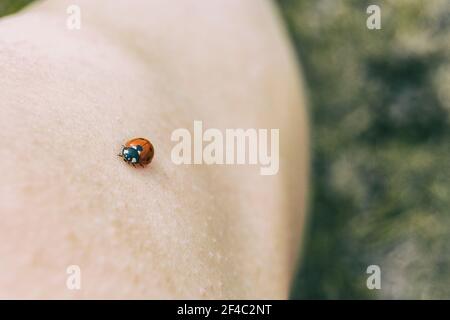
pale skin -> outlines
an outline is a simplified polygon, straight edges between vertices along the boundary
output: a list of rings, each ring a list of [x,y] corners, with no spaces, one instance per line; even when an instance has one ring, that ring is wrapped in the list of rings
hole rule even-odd
[[[307,117],[298,66],[276,7],[270,1],[210,0],[206,1],[50,0],[35,4],[20,13],[0,20],[0,175],[0,298],[223,298],[287,298],[297,265],[305,216],[308,174]],[[175,165],[169,156],[175,143],[170,140],[172,131],[180,127],[192,130],[194,120],[201,120],[207,128],[280,128],[280,169],[275,176],[261,176],[256,165]],[[155,147],[154,161],[145,169],[129,166],[116,156],[127,139],[141,136],[150,139]],[[81,29],[71,31],[66,28],[67,6],[77,4],[81,9]],[[81,290],[68,290],[66,268],[75,264],[81,268]]]

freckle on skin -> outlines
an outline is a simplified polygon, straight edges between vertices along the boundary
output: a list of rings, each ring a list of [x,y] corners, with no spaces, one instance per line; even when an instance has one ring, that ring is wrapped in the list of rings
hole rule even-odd
[[[78,239],[79,240],[75,233],[71,232],[69,232],[66,237],[68,241],[72,244],[74,244],[78,243]]]

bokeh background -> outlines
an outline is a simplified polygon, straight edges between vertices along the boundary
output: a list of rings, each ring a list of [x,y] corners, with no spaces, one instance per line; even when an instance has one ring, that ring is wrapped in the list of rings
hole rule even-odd
[[[387,1],[353,0],[279,0],[277,3],[283,16],[302,65],[308,91],[312,133],[312,168],[310,214],[305,236],[301,262],[291,295],[292,299],[450,299],[450,31],[450,0],[391,0]],[[368,290],[366,286],[366,269],[371,263],[381,267],[382,290]],[[368,30],[366,26],[367,7],[374,3],[381,7],[382,30]],[[13,13],[32,0],[0,0],[0,16]]]
[[[350,298],[413,299],[450,298],[450,12],[450,0],[401,0],[379,1],[349,0],[285,0],[279,2],[286,20],[303,66],[310,93],[310,111],[312,123],[313,173],[310,223],[305,240],[303,259],[291,298]],[[382,289],[370,291],[366,286],[366,267],[372,263],[381,267]],[[368,30],[366,26],[367,8],[371,3],[381,6],[382,30]]]

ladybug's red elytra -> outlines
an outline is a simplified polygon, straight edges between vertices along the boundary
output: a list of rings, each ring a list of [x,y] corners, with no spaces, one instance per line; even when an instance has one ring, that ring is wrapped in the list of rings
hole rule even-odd
[[[150,141],[144,138],[135,138],[130,140],[122,147],[122,151],[118,156],[123,158],[124,161],[133,166],[139,165],[144,168],[147,165],[152,161],[154,154],[154,148]]]

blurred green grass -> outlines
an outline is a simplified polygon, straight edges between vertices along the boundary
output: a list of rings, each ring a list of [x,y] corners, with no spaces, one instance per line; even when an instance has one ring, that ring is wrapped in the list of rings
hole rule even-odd
[[[17,11],[25,6],[30,3],[34,1],[35,0],[0,0],[0,17],[3,16],[11,14]]]
[[[279,2],[303,67],[310,94],[310,113],[312,121],[313,174],[310,225],[306,236],[302,262],[291,298],[311,299],[388,298],[450,298],[450,161],[450,44],[450,6],[447,0],[370,1],[354,0],[284,0]],[[371,264],[380,265],[382,275],[382,290],[367,290],[365,269]],[[382,30],[366,29],[366,9],[371,3],[381,6]]]
[[[278,2],[302,64],[310,97],[309,110],[312,122],[312,145],[313,161],[311,209],[302,260],[291,296],[293,299],[450,298],[450,153],[450,8],[448,0],[401,0],[379,1],[353,0],[283,0]],[[371,31],[366,28],[366,8],[371,4],[379,4],[382,10],[382,30]],[[380,265],[382,273],[382,290],[369,291],[366,287],[366,267],[371,264]],[[0,16],[12,13],[33,0],[0,0]]]

